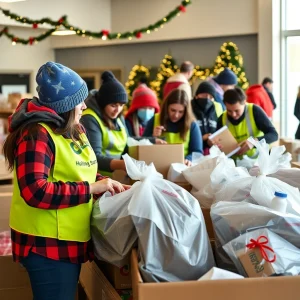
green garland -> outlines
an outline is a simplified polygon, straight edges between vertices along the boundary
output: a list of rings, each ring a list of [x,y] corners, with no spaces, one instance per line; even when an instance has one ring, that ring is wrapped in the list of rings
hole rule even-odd
[[[141,38],[144,33],[150,34],[152,31],[156,31],[160,28],[163,28],[163,26],[181,13],[186,11],[186,7],[191,4],[191,0],[183,0],[180,5],[175,8],[168,14],[157,22],[146,27],[139,28],[135,30],[131,31],[127,31],[122,33],[111,33],[107,30],[102,30],[99,32],[95,32],[87,30],[71,25],[68,21],[66,16],[61,17],[57,22],[49,18],[37,19],[35,20],[12,13],[8,10],[5,10],[0,7],[0,9],[4,15],[14,20],[23,24],[27,24],[31,25],[35,30],[41,24],[48,24],[56,27],[50,29],[44,33],[38,36],[25,39],[21,38],[9,33],[8,27],[3,28],[0,32],[0,37],[3,35],[7,36],[14,44],[19,43],[25,45],[29,44],[31,45],[35,42],[42,41],[60,28],[63,27],[68,30],[74,31],[78,36],[87,37],[90,39],[96,38],[98,39],[100,38],[104,40],[123,39]]]

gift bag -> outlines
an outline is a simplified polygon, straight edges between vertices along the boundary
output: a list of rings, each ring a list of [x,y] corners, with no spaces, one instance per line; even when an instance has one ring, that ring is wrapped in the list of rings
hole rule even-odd
[[[252,231],[259,228],[266,228],[275,233],[296,247],[300,249],[300,216],[287,213],[284,214],[268,208],[261,206],[245,202],[229,202],[221,201],[211,207],[211,217],[215,234],[216,242],[215,254],[218,267],[230,270],[236,273],[237,269],[222,247],[226,244],[249,231]]]
[[[153,164],[147,165],[143,162],[132,159],[127,155],[123,155],[127,171],[131,179],[138,180],[128,191],[112,196],[108,192],[95,202],[91,222],[91,229],[92,237],[95,247],[95,253],[98,258],[118,265],[122,259],[128,255],[133,245],[137,242],[140,261],[140,271],[145,281],[174,281],[198,279],[215,264],[202,213],[197,200],[184,189],[173,183],[163,179],[161,174],[157,173]]]
[[[225,245],[223,247],[234,263],[242,275],[250,277],[263,277],[285,275],[298,275],[300,272],[300,250],[296,247],[278,235],[265,228],[249,231],[231,241]]]

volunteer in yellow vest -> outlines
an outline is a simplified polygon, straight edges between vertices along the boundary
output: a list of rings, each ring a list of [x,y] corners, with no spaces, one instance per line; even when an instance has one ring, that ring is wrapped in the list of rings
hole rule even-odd
[[[184,144],[185,162],[186,165],[191,165],[192,157],[192,153],[202,153],[203,147],[201,132],[198,125],[196,123],[191,109],[191,105],[187,94],[184,90],[176,89],[171,91],[163,101],[160,114],[156,114],[152,119],[150,119],[143,135],[164,138],[168,144],[182,143]]]
[[[123,108],[128,100],[128,96],[124,87],[115,77],[111,71],[105,71],[102,75],[102,83],[100,88],[98,91],[94,91],[86,101],[87,109],[85,110],[81,121],[87,132],[87,136],[96,155],[99,169],[101,173],[108,176],[112,176],[111,172],[118,169],[125,170],[125,164],[121,157],[126,147],[128,134],[122,114]]]
[[[204,155],[209,155],[209,149],[212,145],[211,141],[209,140],[209,136],[215,132],[217,128],[217,123],[218,119],[223,112],[223,109],[221,104],[215,101],[216,95],[216,90],[214,86],[209,82],[205,81],[205,82],[200,83],[197,89],[194,97],[191,103],[194,115],[195,115],[197,123],[200,129],[202,134],[203,144],[203,149]]]
[[[10,132],[3,147],[3,151],[8,164],[14,175],[14,184],[10,215],[10,221],[13,257],[16,262],[21,262],[29,274],[34,298],[39,300],[48,299],[58,300],[69,299],[75,299],[76,291],[81,265],[89,259],[90,231],[90,217],[94,198],[107,191],[113,193],[123,191],[126,187],[115,181],[97,174],[97,160],[83,129],[79,122],[83,111],[86,107],[84,101],[88,95],[87,85],[78,74],[63,65],[52,62],[48,62],[40,68],[36,77],[39,98],[27,99],[22,99],[14,114],[9,119],[9,128]]]
[[[247,139],[251,136],[258,140],[265,139],[266,143],[270,144],[278,140],[278,133],[265,113],[260,107],[253,104],[247,104],[245,93],[238,86],[233,89],[229,90],[224,93],[224,100],[223,100],[227,110],[220,117],[218,121],[218,130],[225,125],[227,125],[230,131],[236,139],[238,143],[240,143],[241,148],[237,155],[238,156],[247,155],[254,158],[257,154],[253,146]]]

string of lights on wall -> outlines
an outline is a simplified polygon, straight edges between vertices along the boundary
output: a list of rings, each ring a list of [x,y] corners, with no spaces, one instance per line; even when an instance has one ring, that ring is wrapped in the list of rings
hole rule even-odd
[[[8,10],[2,9],[0,6],[0,9],[4,15],[13,20],[22,24],[31,25],[33,29],[39,28],[39,25],[47,24],[53,27],[38,36],[32,36],[27,39],[19,37],[11,33],[10,32],[8,27],[4,27],[0,32],[0,37],[4,35],[11,40],[13,45],[19,44],[28,45],[32,45],[45,39],[55,32],[63,29],[68,30],[79,36],[89,38],[90,40],[95,39],[109,40],[118,39],[126,39],[131,40],[134,38],[142,38],[143,34],[149,34],[154,31],[154,32],[164,27],[163,26],[182,13],[186,12],[186,7],[191,4],[191,0],[183,0],[180,4],[161,19],[156,22],[145,27],[139,28],[131,31],[111,33],[107,30],[95,31],[86,30],[69,24],[67,16],[62,16],[59,20],[55,21],[49,18],[44,18],[35,20],[12,13]]]

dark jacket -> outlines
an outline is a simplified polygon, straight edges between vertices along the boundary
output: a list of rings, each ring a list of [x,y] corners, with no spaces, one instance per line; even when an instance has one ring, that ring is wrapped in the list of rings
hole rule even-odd
[[[215,106],[211,100],[210,103],[204,107],[200,106],[199,103],[200,100],[194,98],[191,103],[193,111],[194,114],[196,118],[196,122],[199,126],[202,136],[209,133],[214,133],[217,129],[217,124],[218,118],[216,113]],[[209,147],[206,141],[203,141],[203,149],[209,148]]]
[[[271,91],[265,86],[263,84],[263,86],[267,93],[272,103],[274,109],[276,109],[277,106],[273,95]]]
[[[298,97],[297,97],[294,110],[294,114],[296,118],[300,121],[300,98]],[[296,132],[295,137],[296,139],[300,139],[300,123]]]

